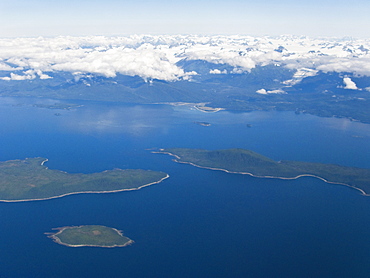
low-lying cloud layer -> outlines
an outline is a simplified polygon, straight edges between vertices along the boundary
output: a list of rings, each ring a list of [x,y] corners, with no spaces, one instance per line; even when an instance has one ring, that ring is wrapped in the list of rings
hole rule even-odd
[[[176,63],[182,60],[201,60],[213,63],[231,66],[233,70],[229,71],[212,68],[209,73],[214,74],[240,73],[247,72],[256,67],[271,64],[277,65],[296,70],[295,80],[286,81],[286,85],[292,84],[307,76],[315,75],[318,71],[354,73],[358,75],[370,75],[370,40],[311,39],[304,37],[283,36],[275,38],[267,37],[233,36],[143,36],[105,37],[100,36],[86,37],[27,38],[7,39],[0,39],[0,74],[2,80],[29,80],[37,78],[44,79],[51,78],[52,72],[65,71],[76,75],[87,74],[93,74],[108,77],[114,77],[118,74],[133,76],[139,76],[146,80],[155,79],[170,81],[187,80],[198,73],[194,71],[187,72]],[[350,83],[347,87],[354,87]]]

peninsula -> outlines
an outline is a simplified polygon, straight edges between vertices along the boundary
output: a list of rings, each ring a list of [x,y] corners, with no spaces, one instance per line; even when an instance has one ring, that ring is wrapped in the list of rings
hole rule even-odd
[[[129,245],[135,242],[127,237],[123,236],[122,231],[117,230],[117,229],[99,225],[85,225],[83,226],[76,226],[56,228],[53,229],[59,231],[55,233],[46,233],[49,238],[53,239],[56,243],[70,247],[106,247],[104,248],[123,247]]]
[[[73,194],[86,193],[105,193],[132,190],[136,190],[146,186],[158,183],[169,177],[166,173],[147,170],[135,169],[122,170],[122,169],[107,170],[103,172],[88,174],[72,174],[57,170],[53,170],[49,169],[44,165],[47,159],[38,157],[40,158],[29,158],[22,160],[13,160],[0,162],[0,201],[7,202],[14,202],[51,199]]]
[[[174,156],[176,162],[190,164],[194,166],[215,170],[221,170],[230,173],[248,174],[255,177],[266,178],[295,179],[305,176],[309,176],[318,178],[328,183],[345,185],[358,190],[365,195],[370,195],[370,169],[340,166],[341,165],[306,162],[294,161],[276,161],[250,150],[240,149],[214,150],[175,148],[161,149],[154,153],[159,153],[168,154]]]

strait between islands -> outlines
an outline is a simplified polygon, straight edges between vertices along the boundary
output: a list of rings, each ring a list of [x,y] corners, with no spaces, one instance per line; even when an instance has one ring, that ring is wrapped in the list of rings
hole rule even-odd
[[[51,199],[73,194],[88,193],[105,193],[136,190],[154,184],[159,183],[170,176],[166,173],[154,171],[137,169],[128,169],[124,170],[120,169],[108,170],[100,173],[84,174],[72,174],[57,170],[48,169],[44,164],[48,160],[44,158],[28,158],[23,160],[11,160],[0,163],[0,201],[7,202],[15,202],[41,200]]]
[[[169,177],[167,173],[145,170],[127,170],[117,169],[91,174],[71,174],[56,170],[50,170],[44,165],[47,159],[43,158],[28,158],[23,160],[13,160],[0,162],[0,201],[7,202],[15,202],[51,199],[73,194],[86,193],[103,193],[136,190],[146,186],[158,183]],[[198,149],[173,148],[169,149],[161,149],[152,153],[168,154],[175,157],[176,162],[190,164],[194,166],[231,173],[247,174],[255,177],[266,178],[295,179],[306,176],[318,178],[328,183],[344,185],[360,191],[364,195],[369,196],[370,188],[370,169],[365,169],[328,164],[293,161],[276,161],[250,150],[240,149],[216,150],[212,151]],[[90,246],[97,247],[122,247],[131,245],[134,241],[124,236],[120,230],[98,225],[77,226],[56,228],[57,233],[47,233],[56,243],[72,247]]]
[[[370,188],[370,169],[340,166],[341,165],[306,162],[294,161],[276,161],[250,150],[240,149],[212,150],[177,148],[171,148],[167,149],[161,149],[152,153],[158,153],[167,154],[175,157],[174,161],[212,170],[220,170],[230,173],[247,174],[254,177],[265,178],[292,179],[308,176],[318,178],[328,183],[344,185],[360,191],[364,195],[369,196]]]

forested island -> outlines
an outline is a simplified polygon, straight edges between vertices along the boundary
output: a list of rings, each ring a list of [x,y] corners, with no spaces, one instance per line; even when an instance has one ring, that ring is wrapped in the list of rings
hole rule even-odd
[[[29,158],[22,160],[11,160],[0,163],[0,201],[9,202],[40,200],[55,198],[73,194],[84,193],[105,193],[139,189],[146,186],[160,182],[168,177],[166,173],[147,170],[135,169],[128,169],[124,170],[120,169],[108,170],[103,172],[88,174],[72,174],[57,170],[53,170],[49,169],[44,165],[47,159],[38,157],[40,158]]]
[[[54,229],[59,231],[55,233],[46,233],[48,237],[53,239],[56,243],[70,247],[106,247],[104,248],[123,247],[129,245],[135,242],[127,237],[123,236],[122,231],[117,230],[117,229],[99,225],[85,225],[81,226],[76,226],[56,228]]]
[[[276,161],[250,150],[240,149],[212,150],[177,148],[171,148],[167,149],[160,149],[157,153],[162,153],[174,156],[176,162],[185,163],[195,166],[215,170],[221,170],[230,173],[248,174],[255,177],[289,179],[294,179],[305,176],[312,176],[329,183],[339,184],[348,186],[358,190],[365,195],[370,194],[370,169],[340,166],[341,165],[294,161]]]

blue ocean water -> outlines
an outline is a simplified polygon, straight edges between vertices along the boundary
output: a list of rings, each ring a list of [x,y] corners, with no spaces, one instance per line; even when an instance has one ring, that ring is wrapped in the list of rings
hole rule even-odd
[[[202,169],[173,162],[169,156],[152,153],[147,149],[165,147],[184,147],[214,149],[238,147],[250,149],[277,160],[286,159],[329,163],[370,168],[370,126],[344,119],[326,118],[288,112],[268,112],[234,113],[230,112],[204,113],[184,106],[152,105],[132,105],[113,103],[81,102],[82,107],[70,110],[57,110],[33,107],[34,103],[53,104],[59,101],[44,99],[0,98],[0,160],[40,156],[48,158],[47,167],[74,173],[81,172],[88,173],[115,168],[139,168],[166,171],[171,177],[161,183],[138,191],[107,194],[80,194],[52,200],[20,203],[0,203],[0,277],[236,277],[370,277],[370,197],[361,196],[358,191],[343,186],[328,184],[313,178],[303,178],[291,181],[255,178]],[[125,235],[133,239],[136,244],[123,248],[70,248],[56,244],[44,234],[57,226],[100,224],[123,230]],[[210,122],[210,127],[196,125],[197,121]]]

